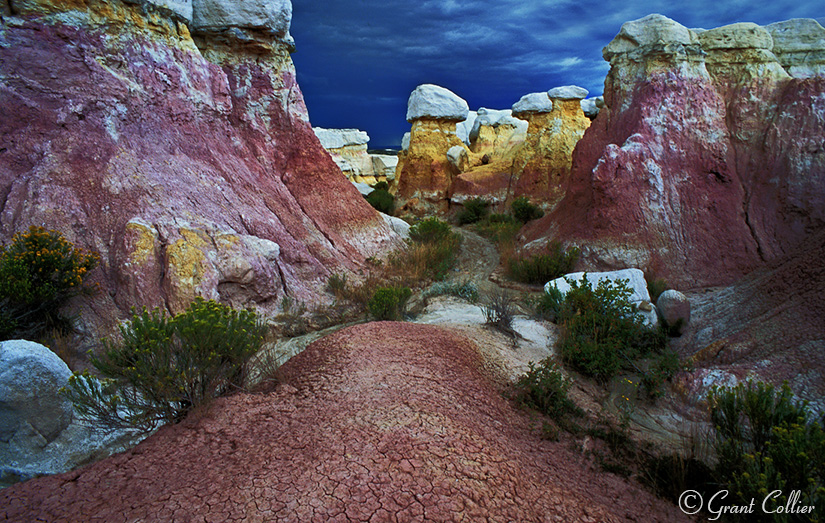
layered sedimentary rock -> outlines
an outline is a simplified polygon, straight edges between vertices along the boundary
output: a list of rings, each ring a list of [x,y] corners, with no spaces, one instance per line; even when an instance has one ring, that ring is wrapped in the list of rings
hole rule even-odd
[[[503,156],[511,149],[519,145],[524,141],[528,126],[526,121],[513,117],[512,110],[499,110],[484,108],[479,108],[471,130],[469,136],[472,152],[478,154],[489,154],[493,156]]]
[[[321,143],[344,174],[349,180],[361,183],[375,184],[375,172],[372,159],[367,152],[369,137],[366,132],[355,129],[326,129],[317,127],[312,129]]]
[[[479,108],[468,137],[470,148],[466,161],[457,166],[459,172],[454,181],[450,203],[461,203],[469,198],[481,197],[492,203],[504,202],[509,195],[510,183],[510,169],[514,156],[524,143],[528,125],[526,121],[514,117],[511,109],[499,110],[484,108]]]
[[[626,24],[603,52],[612,67],[605,83],[605,105],[575,150],[568,193],[555,212],[527,229],[524,240],[540,244],[548,237],[562,238],[582,246],[582,268],[649,267],[681,287],[730,282],[772,258],[797,246],[812,232],[825,225],[825,159],[820,150],[825,137],[825,78],[790,79],[771,51],[772,41],[769,32],[752,24],[739,24],[698,33],[660,15],[652,15]]]
[[[447,155],[447,151],[454,146],[467,147],[456,134],[456,124],[467,119],[469,111],[467,102],[443,87],[427,84],[415,88],[408,101],[407,120],[412,123],[409,145],[399,156],[393,190],[396,196],[396,206],[401,212],[419,215],[447,210],[454,177],[456,173]]]
[[[546,93],[535,93],[525,96],[512,107],[514,115],[528,122],[527,134],[523,144],[512,161],[512,180],[511,187],[512,197],[527,196],[546,209],[552,209],[565,194],[571,170],[573,150],[590,124],[590,120],[584,113],[581,103],[588,93],[585,89],[573,85],[552,89]]]
[[[765,27],[772,37],[773,45],[772,51],[787,72],[794,78],[806,78],[818,75],[825,75],[825,30],[819,21],[811,19],[794,19],[786,21],[778,22]]]
[[[11,16],[3,17],[0,35],[0,106],[15,109],[0,118],[0,191],[3,195],[0,242],[35,223],[59,230],[75,244],[101,253],[101,265],[91,275],[104,289],[81,315],[87,329],[106,332],[131,306],[159,306],[177,313],[198,294],[240,306],[252,305],[271,312],[286,294],[304,302],[314,299],[329,271],[353,269],[395,238],[381,217],[371,209],[323,150],[311,129],[290,56],[289,2],[244,2],[243,8],[228,2],[194,1],[191,27],[177,13],[150,3],[92,0],[81,2],[11,1]],[[245,20],[250,9],[261,15]]]

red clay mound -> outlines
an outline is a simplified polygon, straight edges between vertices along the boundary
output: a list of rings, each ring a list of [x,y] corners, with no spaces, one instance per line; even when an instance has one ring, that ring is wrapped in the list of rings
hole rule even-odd
[[[688,521],[677,508],[653,497],[633,483],[593,470],[588,460],[564,444],[542,441],[529,428],[529,420],[510,406],[480,369],[477,349],[468,339],[432,326],[381,322],[347,328],[317,342],[281,368],[282,384],[272,393],[236,396],[218,401],[202,418],[164,429],[130,451],[68,474],[37,479],[0,492],[0,518],[18,521],[449,521]]]

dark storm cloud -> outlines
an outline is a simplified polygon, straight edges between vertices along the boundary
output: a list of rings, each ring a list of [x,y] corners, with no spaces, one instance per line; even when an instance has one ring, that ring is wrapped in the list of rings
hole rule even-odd
[[[421,2],[394,0],[294,0],[292,31],[298,50],[293,57],[313,125],[324,127],[355,127],[368,131],[373,146],[397,144],[409,125],[404,120],[408,95],[420,83],[434,83],[449,88],[468,101],[470,107],[508,108],[524,94],[570,84],[584,86],[594,95],[602,94],[604,78],[609,68],[600,53],[625,22],[653,13],[663,14],[690,28],[710,28],[747,20],[761,25],[797,17],[823,17],[822,0],[780,1],[756,3],[751,0],[684,2],[668,0],[627,1],[507,0],[432,0]]]

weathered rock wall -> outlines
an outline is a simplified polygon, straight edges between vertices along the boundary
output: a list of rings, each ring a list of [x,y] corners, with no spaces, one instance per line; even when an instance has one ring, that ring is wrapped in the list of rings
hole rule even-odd
[[[555,212],[528,228],[524,238],[528,246],[541,244],[550,236],[583,246],[582,269],[636,267],[649,268],[680,286],[709,285],[733,281],[769,260],[800,245],[811,232],[825,225],[825,165],[820,146],[825,140],[825,78],[790,79],[772,53],[769,32],[752,24],[737,24],[698,34],[658,14],[625,24],[603,53],[612,66],[605,83],[605,105],[575,149],[568,193]]]
[[[62,231],[73,243],[101,253],[101,266],[91,275],[104,288],[83,313],[83,320],[91,330],[107,331],[130,306],[160,306],[177,313],[196,295],[273,312],[286,294],[302,301],[315,300],[329,271],[354,268],[394,240],[393,234],[344,177],[329,174],[337,169],[312,132],[289,53],[288,20],[276,20],[268,30],[257,25],[199,28],[193,23],[194,40],[184,20],[167,9],[118,1],[14,1],[0,28],[0,107],[15,108],[0,119],[0,205],[1,241],[34,223]],[[207,3],[195,1],[195,16]]]

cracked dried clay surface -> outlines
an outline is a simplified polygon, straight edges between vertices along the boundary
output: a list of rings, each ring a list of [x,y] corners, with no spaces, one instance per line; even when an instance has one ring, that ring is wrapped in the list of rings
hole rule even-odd
[[[430,325],[378,322],[350,327],[317,341],[281,368],[278,387],[267,393],[238,395],[216,401],[209,410],[178,425],[165,427],[131,450],[66,474],[35,479],[0,491],[0,521],[80,521],[281,522],[371,521],[376,522],[438,521],[543,522],[691,521],[674,506],[653,496],[637,484],[597,470],[591,462],[566,443],[541,441],[528,416],[512,407],[482,370],[479,350],[468,338]]]

